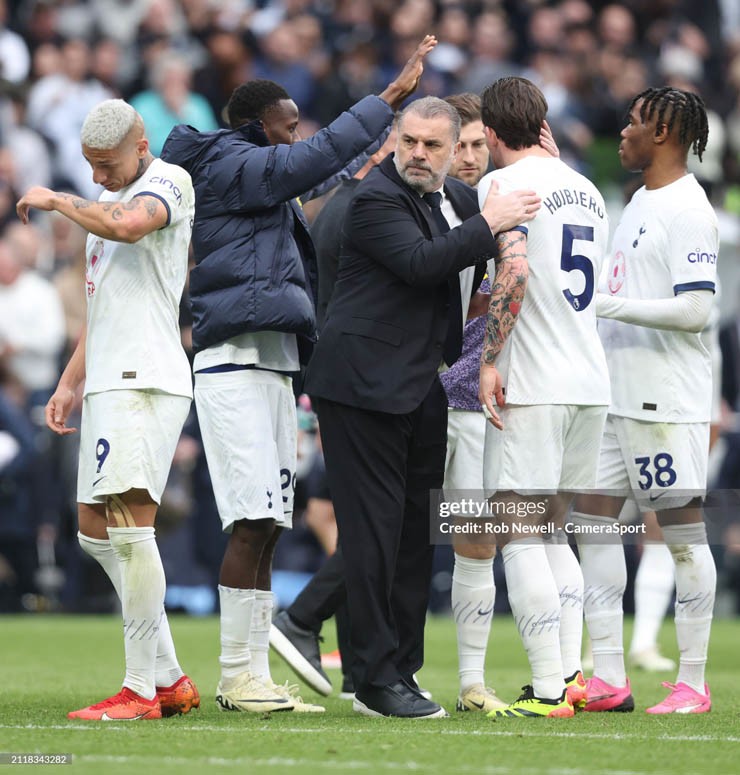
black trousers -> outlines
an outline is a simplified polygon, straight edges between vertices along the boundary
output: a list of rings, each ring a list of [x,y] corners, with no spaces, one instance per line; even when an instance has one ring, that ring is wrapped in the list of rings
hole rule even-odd
[[[315,399],[320,426],[328,479],[335,510],[343,556],[350,621],[350,641],[354,652],[353,675],[355,687],[387,685],[416,672],[423,665],[425,620],[429,594],[433,552],[429,532],[429,490],[442,488],[447,434],[447,398],[436,376],[427,396],[413,412],[401,415],[369,411],[323,399]]]
[[[339,607],[346,602],[346,589],[344,571],[344,564],[340,545],[336,552],[325,560],[323,564],[296,598],[288,609],[289,615],[300,625],[313,631],[318,634],[321,630],[323,622],[333,616]]]
[[[343,556],[339,544],[335,553],[328,558],[307,584],[287,610],[291,618],[300,625],[319,634],[325,621],[333,616],[336,620],[337,640],[342,662],[342,675],[351,675],[351,668],[354,658],[351,648],[349,613],[346,603],[347,599]]]

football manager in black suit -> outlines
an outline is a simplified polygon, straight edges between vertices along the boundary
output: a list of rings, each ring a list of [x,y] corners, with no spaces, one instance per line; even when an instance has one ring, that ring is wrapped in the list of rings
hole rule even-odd
[[[457,110],[439,98],[428,97],[412,102],[398,117],[397,149],[362,181],[346,215],[337,280],[322,333],[307,371],[305,390],[315,401],[345,564],[352,645],[357,656],[352,668],[355,685],[354,710],[369,715],[428,718],[447,715],[439,705],[421,696],[412,676],[423,664],[423,640],[433,552],[429,532],[429,491],[442,487],[446,446],[447,401],[437,375],[443,360],[451,364],[460,352],[462,324],[459,272],[470,265],[483,264],[496,253],[495,235],[531,218],[540,204],[534,192],[491,193],[480,212],[475,191],[446,175],[458,147],[460,120]]]

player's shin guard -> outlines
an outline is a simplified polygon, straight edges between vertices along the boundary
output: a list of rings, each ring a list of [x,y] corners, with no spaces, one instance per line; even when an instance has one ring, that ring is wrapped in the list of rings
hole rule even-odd
[[[451,595],[452,611],[456,626],[459,663],[460,691],[476,684],[485,685],[484,669],[487,645],[494,611],[495,587],[493,576],[493,558],[480,560],[465,557],[455,553]]]
[[[78,542],[82,550],[89,556],[98,562],[110,580],[120,601],[121,598],[121,570],[118,556],[111,545],[110,539],[96,539],[88,536],[78,531]]]
[[[124,622],[124,641],[126,661],[126,674],[124,685],[145,699],[152,699],[155,695],[155,665],[160,624],[162,619],[165,589],[165,576],[154,534],[154,527],[109,528],[108,532],[112,546],[119,558],[121,570],[121,598]]]
[[[622,687],[626,686],[623,640],[623,597],[626,586],[627,576],[623,546],[618,535],[604,532],[586,532],[601,525],[605,527],[616,523],[613,519],[574,512],[571,518],[576,528],[576,535],[584,581],[584,608],[585,620],[592,643],[594,664],[594,675],[613,686]]]
[[[255,675],[271,683],[272,682],[269,664],[269,638],[273,607],[273,591],[257,589],[255,593],[255,598],[253,610],[250,639],[251,669]]]
[[[670,551],[664,543],[649,542],[644,544],[634,584],[634,596],[635,612],[634,625],[630,651],[632,655],[656,649],[658,633],[671,601],[674,585],[674,565]]]
[[[218,585],[220,608],[220,638],[221,650],[220,655],[221,675],[222,679],[234,679],[251,669],[251,658],[249,645],[252,622],[252,614],[255,598],[255,589],[239,589]]]
[[[557,587],[550,571],[544,546],[540,540],[528,539],[510,542],[502,550],[510,606],[532,669],[532,686],[536,697],[547,699],[561,698],[565,688],[562,670],[559,636],[560,604]]]
[[[160,624],[156,658],[155,679],[157,686],[169,686],[176,682],[184,674],[178,662],[168,620],[163,610]],[[78,542],[83,551],[98,562],[109,578],[120,601],[121,598],[121,572],[119,559],[111,544],[110,539],[95,539],[78,532]]]
[[[680,657],[677,683],[683,683],[700,693],[705,693],[704,676],[716,588],[716,567],[707,540],[706,529],[703,523],[663,526],[663,535],[675,562],[676,591],[675,620]]]
[[[560,602],[560,642],[563,676],[568,677],[581,670],[581,652],[583,621],[583,592],[584,584],[582,572],[578,560],[568,543],[567,535],[559,529],[554,535],[545,540],[545,547],[548,561],[558,590]]]

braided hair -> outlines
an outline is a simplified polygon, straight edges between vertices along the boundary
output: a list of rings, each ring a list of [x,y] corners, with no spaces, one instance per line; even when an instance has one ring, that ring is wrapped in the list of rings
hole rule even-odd
[[[672,87],[653,88],[642,91],[631,101],[628,113],[641,99],[640,116],[643,123],[650,121],[657,112],[656,125],[665,123],[670,133],[678,120],[678,138],[680,143],[687,148],[691,147],[700,160],[706,147],[708,135],[708,121],[704,102],[697,94]]]

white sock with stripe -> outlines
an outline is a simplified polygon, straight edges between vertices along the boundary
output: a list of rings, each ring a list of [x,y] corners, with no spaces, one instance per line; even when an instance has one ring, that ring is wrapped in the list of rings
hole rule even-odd
[[[623,629],[623,599],[627,578],[624,552],[620,537],[616,534],[607,533],[603,530],[617,523],[615,519],[574,512],[571,517],[573,524],[582,528],[602,528],[601,532],[593,534],[577,531],[576,536],[584,582],[584,614],[592,644],[594,667],[593,674],[612,686],[623,687],[627,684],[624,662]]]
[[[162,620],[165,589],[165,576],[155,537],[154,527],[114,528],[109,527],[108,532],[111,544],[120,561],[121,581],[121,597],[124,625],[124,642],[126,662],[126,676],[122,684],[146,699],[155,697],[155,666],[160,625]]]
[[[456,624],[459,667],[460,692],[475,684],[485,685],[484,669],[487,645],[494,611],[495,589],[493,574],[493,558],[480,560],[464,557],[455,553],[451,593],[452,614]]]
[[[662,526],[663,534],[675,562],[676,597],[675,612],[675,624],[680,656],[677,682],[685,683],[699,693],[704,694],[705,669],[716,590],[716,568],[707,540],[706,529],[704,523]]]
[[[533,539],[510,542],[502,549],[509,601],[532,671],[532,685],[535,696],[544,699],[560,698],[565,688],[562,671],[559,636],[560,620],[560,602],[557,588],[548,563],[547,556],[543,542]]]
[[[172,685],[184,674],[178,662],[167,616],[163,609],[162,617],[160,622],[155,671],[155,682],[157,687],[167,687]],[[111,581],[119,600],[121,599],[121,574],[119,558],[113,548],[109,539],[96,539],[85,535],[78,531],[77,535],[79,544],[83,551],[98,562]]]

